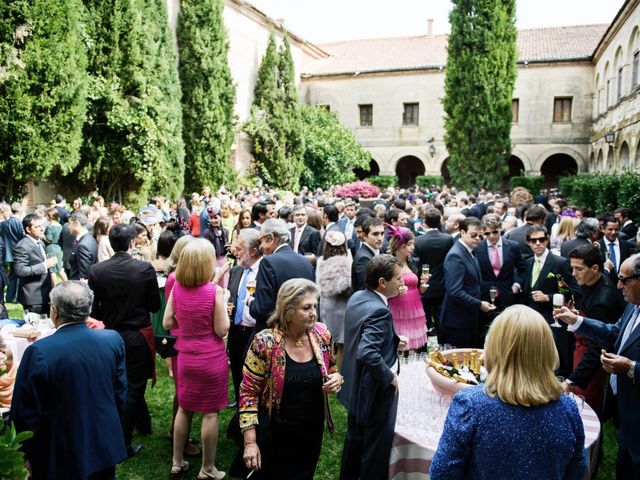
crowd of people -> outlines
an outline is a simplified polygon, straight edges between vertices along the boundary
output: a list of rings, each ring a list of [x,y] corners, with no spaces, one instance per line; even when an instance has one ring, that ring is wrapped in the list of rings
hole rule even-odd
[[[4,263],[0,285],[0,318],[8,318],[5,302],[19,302],[27,313],[50,314],[60,333],[34,343],[22,359],[15,380],[11,417],[18,429],[36,432],[23,446],[34,478],[114,478],[116,464],[138,453],[132,434],[151,432],[151,417],[144,397],[149,378],[155,381],[156,349],[169,359],[175,391],[171,436],[173,444],[171,475],[179,475],[191,467],[184,455],[203,455],[198,479],[226,477],[215,465],[219,411],[230,406],[238,409],[228,433],[240,447],[229,474],[243,478],[312,479],[320,456],[324,425],[334,431],[327,395],[334,394],[349,413],[340,478],[385,479],[394,431],[398,394],[398,354],[426,350],[429,338],[454,348],[486,348],[487,384],[455,396],[432,468],[432,478],[506,478],[517,467],[522,444],[514,434],[509,457],[472,449],[470,445],[489,444],[499,425],[478,428],[497,417],[517,419],[521,436],[535,423],[541,453],[567,439],[541,475],[545,478],[583,478],[587,464],[578,448],[585,435],[562,391],[583,395],[602,421],[614,417],[618,423],[618,478],[640,478],[640,427],[634,407],[639,397],[636,360],[640,357],[640,263],[638,231],[626,207],[597,216],[587,207],[570,205],[556,191],[535,196],[520,188],[506,195],[483,191],[472,194],[445,187],[426,189],[387,189],[377,199],[340,198],[321,190],[282,194],[267,188],[209,191],[172,201],[156,196],[135,212],[94,194],[89,204],[78,198],[68,208],[62,195],[26,215],[22,203],[0,204],[0,256]],[[202,413],[201,451],[189,437],[194,413]],[[96,436],[91,417],[106,410],[107,433]],[[164,308],[161,332],[152,328],[151,315]],[[91,412],[78,407],[88,395],[97,402]],[[45,459],[41,445],[59,442]],[[62,427],[62,418],[83,418]],[[69,382],[67,395],[55,394]],[[70,369],[87,376],[65,376]],[[73,446],[57,439],[73,437]],[[234,396],[228,398],[229,376]]]

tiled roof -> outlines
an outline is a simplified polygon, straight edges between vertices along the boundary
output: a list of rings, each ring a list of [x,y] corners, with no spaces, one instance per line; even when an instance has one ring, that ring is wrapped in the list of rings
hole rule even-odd
[[[436,35],[347,41],[322,44],[317,45],[331,56],[307,65],[304,75],[313,76],[429,69],[446,65],[448,35]],[[519,62],[563,61],[581,59],[590,59],[598,43],[609,25],[593,25],[537,28],[518,30],[518,58]]]

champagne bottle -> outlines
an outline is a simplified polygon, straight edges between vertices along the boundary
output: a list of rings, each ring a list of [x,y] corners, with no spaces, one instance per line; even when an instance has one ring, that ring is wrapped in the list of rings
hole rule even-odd
[[[452,377],[455,375],[459,374],[459,370],[453,366],[446,365],[439,363],[435,361],[429,360],[427,363],[441,373],[446,372],[445,376]]]

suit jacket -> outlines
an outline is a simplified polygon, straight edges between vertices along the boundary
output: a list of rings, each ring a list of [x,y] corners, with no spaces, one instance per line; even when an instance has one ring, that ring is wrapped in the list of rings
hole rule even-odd
[[[15,275],[20,279],[18,294],[18,301],[23,305],[49,305],[49,293],[52,287],[50,275],[44,264],[45,258],[41,250],[31,238],[25,237],[15,246],[13,258]]]
[[[314,281],[315,277],[313,267],[305,257],[294,252],[289,245],[283,245],[274,253],[264,256],[259,266],[256,278],[256,288],[254,300],[251,302],[249,311],[252,317],[256,319],[255,333],[266,328],[266,322],[275,309],[277,294],[283,283],[292,278],[303,278]]]
[[[351,415],[356,416],[357,424],[366,424],[369,419],[379,419],[387,416],[396,390],[391,384],[395,373],[391,369],[397,360],[397,350],[399,339],[394,329],[389,308],[376,292],[366,289],[355,293],[348,301],[345,317],[345,341],[343,361],[341,369],[346,384],[338,394],[338,398]]]
[[[302,255],[311,254],[316,255],[320,245],[320,234],[318,230],[306,224],[302,232],[298,247],[298,251],[296,252]],[[296,227],[290,229],[290,234],[291,238],[289,244],[292,249],[294,248],[295,237],[295,233]]]
[[[519,227],[513,229],[506,233],[503,238],[513,241],[517,242],[519,244],[522,258],[526,261],[533,256],[533,252],[530,248],[526,240],[526,234],[531,226],[530,224],[526,224]]]
[[[620,258],[616,260],[618,260],[618,268],[632,253],[628,243],[622,239],[618,239],[620,254]],[[600,251],[603,264],[606,259],[606,253],[608,250],[606,246],[604,238],[601,238],[597,241],[600,245]],[[616,269],[614,280],[617,282],[617,271]]]
[[[360,248],[361,242],[357,237],[355,228],[353,228],[351,237],[347,239],[347,245],[349,250],[351,251],[352,257],[354,257],[356,252]],[[339,220],[338,224],[341,232],[345,233],[348,220],[347,217],[343,217]]]
[[[637,226],[632,222],[622,227],[620,231],[626,235],[631,239],[635,240],[638,230]]]
[[[232,325],[234,320],[236,307],[235,306],[238,294],[238,291],[242,277],[244,272],[244,268],[240,265],[236,265],[230,270],[229,277],[228,287],[230,294],[228,302],[234,305],[233,309],[229,316]]]
[[[460,329],[467,328],[477,329],[481,300],[481,273],[476,259],[459,241],[454,244],[444,260],[445,284],[445,294],[441,310],[440,324],[447,327]]]
[[[3,262],[13,262],[13,251],[20,240],[24,238],[25,234],[21,220],[13,216],[12,216],[1,224],[1,230],[4,242],[5,252]]]
[[[526,268],[525,262],[522,258],[519,245],[515,242],[502,238],[502,263],[500,271],[496,278],[491,262],[491,257],[493,254],[493,248],[490,249],[486,239],[481,242],[479,246],[475,251],[480,267],[482,278],[481,298],[484,300],[489,300],[489,292],[490,288],[496,286],[503,306],[509,306],[516,303],[516,297],[512,291],[512,285],[517,282],[522,287],[523,279],[525,274]]]
[[[612,284],[607,275],[601,275],[599,280],[591,286],[584,285],[580,287],[582,295],[580,302],[576,306],[582,315],[606,323],[615,323],[620,317],[626,308],[626,304],[616,292],[616,287]],[[574,366],[574,370],[568,378],[584,390],[596,374],[601,368],[600,356],[601,352],[597,345],[590,341],[588,347],[579,364]]]
[[[621,355],[636,362],[633,381],[625,374],[617,375],[617,400],[621,431],[624,438],[625,445],[630,449],[632,458],[638,458],[640,454],[640,412],[637,407],[640,403],[640,327],[636,328],[621,347],[622,338],[628,323],[634,316],[636,305],[629,304],[620,318],[615,324],[606,324],[596,320],[585,318],[576,332],[586,337],[597,344],[599,348]]]
[[[62,234],[61,232],[60,241],[63,252],[63,266],[69,274],[71,267],[71,261],[75,238],[74,237],[69,230],[70,226],[68,222],[63,225]]]
[[[366,287],[366,268],[370,260],[374,257],[374,253],[369,246],[363,243],[357,251],[352,263],[351,272],[351,279],[352,291],[364,290]]]
[[[127,252],[118,252],[108,260],[95,264],[91,268],[88,280],[89,287],[93,290],[95,297],[91,316],[104,322],[107,328],[122,331],[138,330],[150,326],[150,313],[159,311],[161,305],[160,294],[155,271],[151,263],[133,259]]]
[[[70,272],[69,279],[76,280],[84,279],[88,278],[91,266],[97,262],[98,246],[94,238],[90,233],[85,233],[81,238],[73,249],[70,261]]]
[[[433,230],[430,230],[415,239],[415,246],[414,255],[419,258],[422,265],[429,264],[431,278],[429,282],[429,287],[424,294],[424,298],[438,298],[444,296],[444,259],[454,243],[454,239],[450,235]]]
[[[33,430],[34,436],[23,444],[23,451],[33,467],[33,479],[84,480],[92,473],[120,462],[127,457],[121,421],[126,395],[125,350],[123,342],[117,333],[105,330],[91,330],[83,323],[74,323],[62,327],[54,334],[32,344],[25,352],[18,369],[11,409],[11,417],[18,431]]]
[[[569,253],[575,248],[582,245],[592,245],[591,241],[585,238],[576,238],[576,239],[564,241],[561,246],[560,252],[561,256],[565,258],[569,258]]]
[[[535,285],[531,287],[531,282],[535,258],[531,257],[527,262],[527,266],[526,275],[522,287],[525,300],[525,304],[537,311],[549,322],[553,322],[553,312],[552,295],[559,292],[559,289],[557,276],[560,275],[573,294],[574,300],[577,304],[581,299],[581,291],[571,272],[570,264],[568,260],[560,256],[555,255],[549,252],[547,256]],[[537,290],[541,291],[545,294],[549,295],[549,302],[534,302],[531,296],[531,292]]]

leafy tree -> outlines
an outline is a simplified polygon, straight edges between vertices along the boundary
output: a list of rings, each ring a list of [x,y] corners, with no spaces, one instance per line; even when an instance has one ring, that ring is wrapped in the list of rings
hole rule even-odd
[[[181,93],[177,70],[177,61],[172,37],[167,21],[166,3],[161,0],[84,0],[88,12],[90,85],[89,90],[89,108],[84,130],[85,139],[80,166],[68,180],[74,183],[78,180],[110,197],[134,203],[142,203],[152,192],[174,196],[182,191],[184,172],[184,147],[182,139],[182,116],[180,102]]]
[[[254,101],[252,109],[252,116],[242,128],[252,139],[253,143],[256,173],[270,185],[289,190],[298,190],[299,180],[304,166],[303,159],[305,148],[297,89],[295,85],[295,72],[289,44],[286,36],[277,54],[273,35],[271,33],[266,51],[260,66],[256,85],[254,91]]]
[[[301,113],[306,150],[304,156],[304,167],[301,178],[301,184],[314,188],[347,183],[355,180],[353,168],[367,168],[371,156],[360,146],[350,130],[341,125],[336,115],[322,108],[304,105],[301,108]]]
[[[46,177],[54,173],[68,173],[77,165],[82,138],[82,126],[86,112],[87,59],[82,22],[83,6],[79,0],[42,0],[20,1],[0,1],[0,60],[2,73],[0,83],[0,198],[18,198],[24,194],[24,186],[30,179]]]
[[[234,174],[230,164],[230,152],[234,137],[233,113],[235,98],[235,90],[227,60],[229,45],[222,18],[223,0],[204,1],[198,0],[183,0],[178,21],[178,42],[180,46],[179,74],[182,86],[183,136],[185,147],[185,182],[187,189],[193,191],[200,190],[203,185],[217,186],[234,181]]]
[[[454,184],[465,189],[485,187],[494,189],[500,186],[502,177],[507,173],[507,162],[511,152],[510,130],[512,121],[511,110],[512,94],[516,76],[516,58],[515,0],[453,0],[453,8],[450,14],[451,32],[448,45],[448,57],[446,70],[444,107],[445,113],[445,141],[450,157],[447,163]]]

